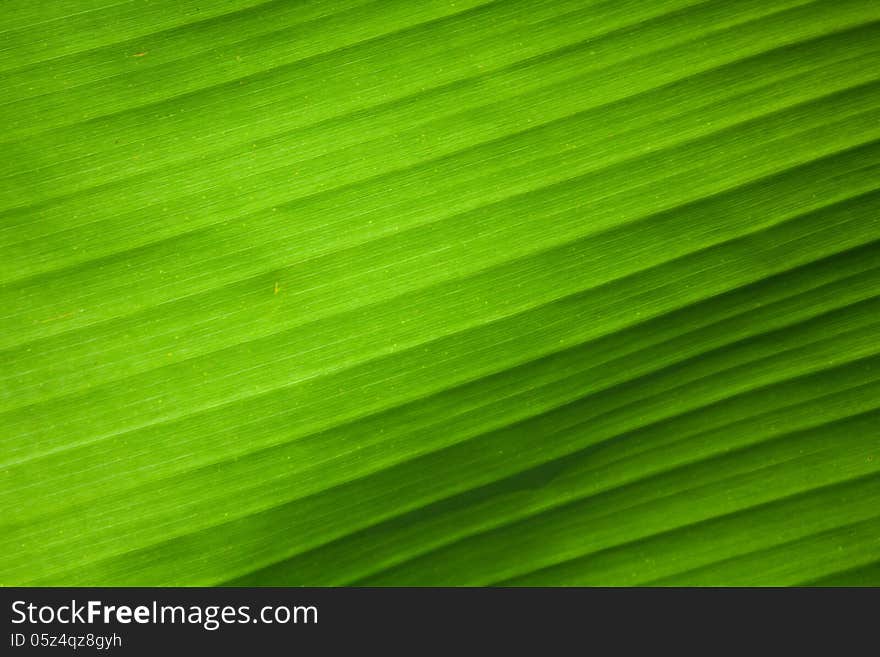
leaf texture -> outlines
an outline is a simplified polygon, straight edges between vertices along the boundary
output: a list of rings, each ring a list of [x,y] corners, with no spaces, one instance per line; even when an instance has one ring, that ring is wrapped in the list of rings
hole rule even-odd
[[[422,0],[176,0],[5,0],[0,18],[0,584],[11,585],[880,585],[880,4],[873,0]]]

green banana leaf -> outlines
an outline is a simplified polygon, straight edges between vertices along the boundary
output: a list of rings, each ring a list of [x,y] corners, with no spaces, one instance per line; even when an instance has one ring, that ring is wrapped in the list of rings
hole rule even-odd
[[[871,0],[3,0],[0,17],[0,584],[11,585],[878,585],[880,577],[880,2]]]

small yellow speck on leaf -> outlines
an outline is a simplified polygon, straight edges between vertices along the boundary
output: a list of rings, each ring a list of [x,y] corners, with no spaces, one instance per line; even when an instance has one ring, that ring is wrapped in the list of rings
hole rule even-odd
[[[142,57],[148,54],[145,50],[144,52],[142,52],[136,53],[131,56],[135,57]]]
[[[278,281],[276,281],[274,285],[274,291],[273,293],[277,295],[280,289],[280,285]]]
[[[40,324],[52,322],[72,317],[76,313],[72,311],[64,313],[42,320],[38,320]]]

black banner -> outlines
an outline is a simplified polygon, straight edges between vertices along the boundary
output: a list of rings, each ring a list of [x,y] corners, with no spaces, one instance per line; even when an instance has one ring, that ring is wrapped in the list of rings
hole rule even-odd
[[[418,654],[439,649],[465,655],[484,650],[539,654],[615,654],[692,646],[712,651],[721,646],[750,650],[781,650],[788,655],[796,644],[840,654],[854,647],[874,646],[880,597],[879,589],[477,589],[153,588],[95,588],[61,589],[7,588],[2,590],[5,635],[0,654],[201,654],[205,651],[238,652],[257,649],[259,654],[336,654],[353,649],[368,653]]]

